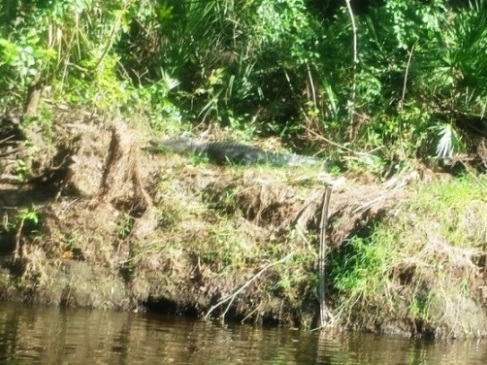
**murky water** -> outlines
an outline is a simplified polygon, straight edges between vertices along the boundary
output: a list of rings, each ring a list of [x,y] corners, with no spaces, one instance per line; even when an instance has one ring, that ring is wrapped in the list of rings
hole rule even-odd
[[[315,333],[277,328],[256,328],[252,326],[233,325],[225,327],[210,323],[182,318],[142,314],[52,308],[5,303],[0,303],[0,364],[206,364],[216,365],[243,364],[303,364],[388,364],[463,364],[482,365],[487,364],[487,341],[460,341],[430,342],[402,338],[367,335],[346,335],[324,338]]]

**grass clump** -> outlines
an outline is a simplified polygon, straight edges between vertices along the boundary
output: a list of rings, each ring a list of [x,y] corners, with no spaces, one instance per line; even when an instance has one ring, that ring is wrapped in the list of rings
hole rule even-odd
[[[329,287],[337,301],[337,314],[348,324],[372,329],[383,328],[391,321],[399,320],[423,334],[426,329],[437,335],[479,330],[477,325],[486,315],[480,310],[484,300],[478,293],[481,285],[479,273],[485,269],[485,253],[487,226],[487,203],[483,197],[486,180],[467,176],[451,182],[434,182],[415,191],[409,201],[402,204],[396,213],[385,218],[370,229],[368,233],[351,237],[337,250],[331,254]]]

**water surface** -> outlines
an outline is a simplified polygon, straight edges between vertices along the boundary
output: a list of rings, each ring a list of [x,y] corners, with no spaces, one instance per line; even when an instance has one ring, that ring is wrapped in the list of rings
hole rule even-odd
[[[78,309],[67,309],[6,303],[0,303],[0,364],[202,364],[221,365],[240,364],[303,364],[368,364],[372,365],[411,364],[458,364],[487,365],[487,341],[466,340],[462,341],[429,341],[370,335],[351,335],[321,336],[317,333],[279,328],[263,328],[246,325],[235,325],[223,326],[198,320],[150,314]]]

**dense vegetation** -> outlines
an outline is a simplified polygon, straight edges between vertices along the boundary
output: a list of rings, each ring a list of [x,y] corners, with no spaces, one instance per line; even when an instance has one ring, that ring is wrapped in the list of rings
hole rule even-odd
[[[312,144],[315,148],[339,151],[346,147],[359,151],[374,151],[383,161],[403,160],[407,157],[449,156],[468,147],[468,140],[462,137],[466,130],[481,131],[487,100],[487,18],[484,1],[432,0],[370,0],[366,1],[274,0],[140,0],[62,0],[0,0],[0,84],[3,91],[0,100],[2,108],[23,108],[29,115],[49,117],[53,106],[64,105],[91,108],[104,112],[141,113],[150,117],[153,128],[165,132],[197,126],[219,125],[245,136],[276,134],[298,147]],[[341,146],[338,150],[329,140]]]

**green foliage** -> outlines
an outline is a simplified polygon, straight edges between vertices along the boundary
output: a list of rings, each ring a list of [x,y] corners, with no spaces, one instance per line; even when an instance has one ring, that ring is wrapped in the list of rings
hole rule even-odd
[[[0,62],[0,66],[8,66],[12,71],[9,73],[14,77],[11,82],[15,82],[24,87],[41,74],[43,70],[56,57],[55,50],[43,48],[39,43],[40,41],[35,33],[32,32],[27,34],[19,34],[19,38],[16,43],[4,38],[0,38],[0,46],[2,50]]]
[[[378,8],[374,10],[367,23],[367,32],[372,36],[365,42],[370,42],[370,49],[378,53],[364,52],[362,56],[365,62],[379,61],[379,66],[367,70],[364,79],[366,84],[372,79],[374,93],[361,91],[358,96],[362,102],[375,108],[382,104],[388,112],[379,114],[365,129],[383,130],[383,119],[395,114],[396,126],[408,125],[407,136],[412,143],[405,138],[400,139],[403,145],[407,146],[407,157],[419,151],[424,154],[430,153],[442,157],[461,151],[463,147],[458,128],[463,122],[457,115],[474,116],[482,116],[485,110],[486,91],[485,86],[485,63],[486,43],[487,19],[484,2],[478,1],[453,9],[447,1],[439,0],[427,3],[416,1],[407,3],[389,0],[382,9]],[[404,132],[403,127],[389,133],[385,130],[385,139],[376,141],[393,147]],[[390,109],[393,105],[399,106],[398,110]],[[378,22],[379,16],[386,21]],[[383,11],[390,16],[384,17]],[[415,119],[419,111],[421,116]],[[427,147],[436,144],[434,148]]]
[[[379,175],[384,168],[384,164],[383,160],[379,157],[375,155],[371,154],[360,154],[362,155],[351,156],[346,159],[347,168],[352,171],[356,170],[357,171],[367,171],[373,174]]]
[[[378,223],[362,236],[351,237],[339,250],[331,253],[329,268],[329,285],[331,293],[338,299],[338,311],[347,318],[362,319],[377,315],[379,319],[389,315],[424,321],[441,321],[443,316],[456,315],[444,312],[439,313],[432,310],[433,300],[439,308],[443,308],[441,303],[451,303],[461,291],[466,298],[475,293],[468,293],[465,289],[474,285],[468,281],[483,267],[483,262],[477,262],[476,255],[483,255],[487,223],[486,205],[483,195],[487,182],[483,179],[465,177],[452,183],[435,182],[421,188],[411,198],[408,204],[404,204],[396,214]],[[452,306],[445,304],[445,312],[458,310]]]
[[[128,213],[124,213],[120,218],[120,221],[117,226],[117,235],[120,239],[124,239],[127,238],[132,230],[134,223],[134,219]]]
[[[36,210],[33,206],[29,208],[23,208],[19,211],[18,218],[19,220],[32,222],[34,224],[38,224],[39,220],[39,218]]]
[[[169,97],[180,102],[189,117],[210,122],[216,121],[236,129],[245,128],[252,118],[260,118],[261,108],[272,108],[274,113],[280,103],[275,101],[291,91],[284,70],[300,69],[302,65],[318,59],[318,55],[314,46],[317,38],[315,21],[308,15],[304,0],[273,1],[262,0],[246,2],[217,1],[213,2],[183,2],[165,1],[159,2],[164,10],[149,6],[135,14],[130,33],[123,37],[122,44],[126,48],[137,49],[136,53],[150,56],[134,59],[130,53],[121,58],[135,81],[142,83],[152,82],[160,76],[160,67],[180,81],[178,91]],[[155,48],[147,49],[146,43],[155,37],[165,42],[156,44]],[[143,70],[148,71],[142,79]],[[291,99],[285,102],[290,105]]]
[[[423,215],[430,216],[432,211],[436,211],[435,218],[438,223],[437,226],[441,230],[440,234],[449,242],[457,246],[466,247],[481,247],[485,244],[484,235],[487,231],[487,216],[484,212],[483,193],[487,185],[485,178],[478,179],[465,177],[456,180],[450,183],[440,183],[434,184],[430,189],[423,189],[419,191],[418,199],[411,203],[411,208]]]
[[[372,301],[385,283],[386,278],[384,275],[387,271],[387,267],[394,258],[390,251],[394,236],[382,236],[382,232],[376,235],[368,238],[354,237],[347,241],[341,253],[332,257],[330,267],[335,288],[344,294],[349,293],[345,296],[347,302],[366,304],[370,301]]]
[[[16,160],[16,162],[14,170],[15,175],[19,183],[23,183],[27,181],[27,178],[30,174],[30,170],[25,161],[21,160]]]
[[[432,128],[437,131],[437,135],[439,136],[439,140],[437,146],[436,155],[439,157],[449,157],[453,156],[456,152],[460,152],[463,148],[461,138],[457,132],[452,125],[448,124],[440,126],[432,127]]]
[[[124,0],[0,1],[0,87],[7,91],[0,96],[0,105],[22,105],[30,86],[42,87],[54,103],[61,102],[107,111],[146,116],[155,131],[169,134],[192,128],[189,121],[205,127],[216,123],[248,138],[255,134],[276,134],[298,146],[295,136],[323,135],[351,148],[364,151],[380,150],[377,156],[385,160],[400,156],[435,155],[442,157],[460,152],[465,147],[460,130],[464,119],[483,117],[487,106],[487,60],[487,15],[484,2],[480,0],[462,3],[448,0],[414,1],[387,0],[362,4],[353,15],[357,28],[358,64],[353,63],[351,20],[344,3],[325,12],[317,11],[316,2],[304,0],[194,1],[164,0],[146,0],[135,2]],[[355,124],[348,123],[351,104],[355,112]]]
[[[485,3],[478,1],[473,5],[455,14],[451,14],[451,19],[447,20],[441,28],[437,29],[430,42],[423,45],[423,49],[420,55],[422,64],[422,73],[418,78],[419,85],[427,91],[431,92],[433,97],[440,101],[437,106],[448,112],[475,114],[480,114],[484,112],[487,93],[484,85],[487,77],[485,55],[487,51],[487,17]]]
[[[7,232],[12,231],[16,231],[20,228],[26,227],[31,228],[37,226],[39,222],[39,216],[37,210],[33,205],[29,207],[24,207],[20,208],[13,218],[9,219],[8,215],[4,215],[1,227],[3,231]]]

